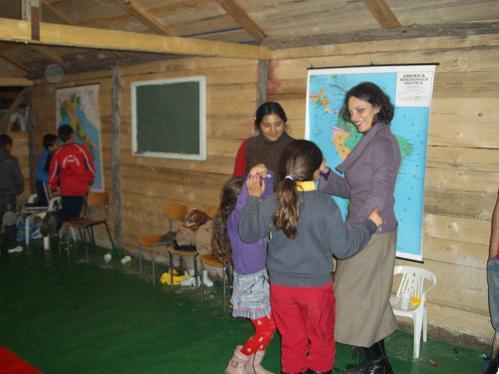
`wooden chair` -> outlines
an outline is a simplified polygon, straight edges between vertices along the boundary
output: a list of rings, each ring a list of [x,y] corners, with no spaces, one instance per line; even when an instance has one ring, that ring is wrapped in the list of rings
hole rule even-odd
[[[222,269],[223,297],[223,303],[224,313],[227,309],[227,289],[229,288],[230,282],[232,275],[232,268],[230,263],[225,263],[221,262],[218,258],[211,254],[200,256],[201,268],[201,298],[204,302],[204,271],[206,265]]]
[[[196,296],[198,293],[199,285],[198,278],[199,280],[198,261],[198,257],[199,255],[197,251],[175,249],[174,247],[169,247],[168,250],[169,255],[170,271],[170,281],[171,289],[174,290],[173,273],[174,256],[179,256],[181,264],[181,266],[184,270],[187,269],[184,259],[186,258],[192,258],[194,271],[194,275],[196,291]]]
[[[70,219],[63,224],[68,227],[73,231],[78,230],[81,241],[83,242],[85,247],[86,258],[88,261],[88,251],[87,242],[90,241],[95,247],[95,238],[94,227],[102,224],[104,225],[112,248],[114,248],[114,244],[107,221],[109,204],[109,194],[106,191],[102,192],[90,192],[87,196],[83,210],[83,213],[81,217]],[[94,211],[99,208],[103,209],[98,218],[95,218]]]
[[[154,235],[146,235],[138,238],[137,241],[139,245],[139,273],[142,278],[142,262],[144,255],[144,250],[151,250],[152,274],[152,282],[154,286],[156,281],[155,266],[155,252],[158,247],[167,245],[168,243],[161,241],[162,235],[160,234],[156,234]],[[169,221],[169,232],[172,232],[174,222],[183,222],[184,220],[187,209],[187,205],[180,203],[170,203],[166,205],[164,212]],[[170,268],[172,269],[173,264],[170,256]]]

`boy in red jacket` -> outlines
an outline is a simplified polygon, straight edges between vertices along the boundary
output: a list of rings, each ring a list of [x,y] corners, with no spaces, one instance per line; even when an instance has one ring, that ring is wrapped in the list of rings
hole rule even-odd
[[[85,197],[89,191],[89,186],[94,182],[95,171],[90,152],[86,146],[74,143],[75,138],[73,128],[68,125],[61,125],[58,130],[58,135],[61,142],[61,146],[54,154],[51,161],[49,173],[49,187],[53,191],[59,188],[61,196],[61,201],[62,207],[59,213],[59,219],[58,226],[60,227],[62,223],[74,217],[78,217],[84,202]]]

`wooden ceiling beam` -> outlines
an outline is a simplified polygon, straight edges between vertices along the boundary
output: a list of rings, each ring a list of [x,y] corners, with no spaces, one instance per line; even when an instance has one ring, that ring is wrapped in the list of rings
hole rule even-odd
[[[178,35],[175,31],[157,20],[157,18],[135,0],[114,0],[119,5],[132,16],[137,19],[159,35]]]
[[[22,17],[23,19],[31,21],[32,39],[39,40],[39,27],[41,19],[40,4],[40,0],[22,0]],[[31,47],[40,54],[44,56],[50,60],[60,65],[64,66],[63,59],[49,48],[42,46],[32,45]]]
[[[31,48],[44,56],[50,60],[62,66],[62,67],[66,67],[63,59],[56,53],[52,49],[45,47],[39,45],[31,44]]]
[[[271,52],[267,47],[189,38],[156,35],[105,29],[99,29],[76,26],[72,26],[40,22],[40,41],[31,40],[31,25],[28,21],[0,18],[0,40],[39,44],[101,49],[109,49],[167,54],[214,56],[232,58],[265,59],[271,58]]]
[[[13,77],[0,77],[0,86],[32,86],[34,82],[28,79],[24,78],[17,77],[19,78]],[[9,94],[13,96],[14,93]],[[2,96],[4,97],[7,95],[5,94]]]
[[[30,71],[28,67],[21,63],[5,55],[4,53],[0,52],[0,58],[1,58],[20,69],[25,72],[30,76],[31,76],[32,72]]]
[[[401,25],[399,21],[391,9],[388,5],[385,0],[363,0],[366,5],[372,14],[377,20],[382,27],[383,28],[387,29],[401,27]]]
[[[65,22],[66,24],[76,26],[78,25],[76,21],[69,17],[68,16],[46,0],[40,0],[40,3],[42,7],[42,11],[44,10],[48,10],[52,15],[61,20]],[[117,59],[121,58],[121,56],[117,53],[112,51],[108,51],[105,53],[109,54],[112,58]]]
[[[63,12],[55,7],[46,0],[40,0],[41,6],[42,6],[42,10],[48,10],[52,15],[70,25],[76,25],[76,22],[69,17]]]
[[[248,15],[234,0],[217,0],[217,1],[223,9],[235,19],[244,29],[260,43],[267,38],[266,34]]]

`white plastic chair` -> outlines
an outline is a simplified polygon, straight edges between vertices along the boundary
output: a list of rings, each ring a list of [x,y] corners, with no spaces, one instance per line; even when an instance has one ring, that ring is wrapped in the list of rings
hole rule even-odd
[[[413,333],[414,337],[413,344],[413,359],[419,358],[420,350],[421,331],[423,334],[423,341],[427,342],[427,311],[425,305],[427,296],[431,290],[437,283],[437,278],[432,272],[421,268],[410,266],[396,266],[394,269],[394,277],[401,274],[402,276],[396,295],[391,296],[390,301],[395,315],[405,317],[411,318],[413,322]],[[411,299],[408,309],[401,309],[401,303],[402,297],[407,291],[410,295]],[[414,303],[411,301],[416,301],[415,297],[419,298],[419,303]],[[425,279],[428,283],[425,289]]]
[[[23,213],[26,214],[25,223],[25,243],[28,247],[30,240],[30,226],[31,222],[36,218],[43,219],[48,212],[53,212],[59,210],[61,206],[61,196],[50,198],[49,202],[47,207],[26,207],[23,209]],[[43,243],[44,249],[49,249],[49,237],[43,237]],[[28,199],[28,203],[32,203],[36,201],[37,194],[31,194]]]

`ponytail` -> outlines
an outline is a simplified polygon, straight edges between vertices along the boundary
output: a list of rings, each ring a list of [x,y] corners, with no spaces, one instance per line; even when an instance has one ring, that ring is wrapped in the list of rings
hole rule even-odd
[[[299,215],[300,213],[298,195],[296,189],[296,182],[291,176],[287,176],[278,184],[277,197],[277,207],[274,214],[273,221],[277,230],[282,230],[289,239],[296,237]]]
[[[273,222],[277,230],[283,232],[289,240],[296,237],[300,212],[300,195],[297,191],[297,182],[309,181],[313,180],[315,171],[319,169],[323,159],[322,153],[318,147],[313,142],[305,140],[294,140],[286,146],[281,155],[279,162],[279,180],[277,191],[277,206],[273,218]]]

